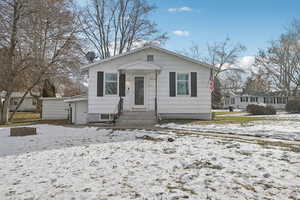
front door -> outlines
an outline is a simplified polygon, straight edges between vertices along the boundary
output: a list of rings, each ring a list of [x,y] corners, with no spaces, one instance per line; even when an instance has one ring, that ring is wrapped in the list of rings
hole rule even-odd
[[[138,106],[143,106],[144,104],[144,77],[135,77],[135,105]]]

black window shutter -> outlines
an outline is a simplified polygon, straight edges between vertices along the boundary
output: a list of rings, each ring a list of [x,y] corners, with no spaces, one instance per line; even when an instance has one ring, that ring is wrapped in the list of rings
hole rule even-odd
[[[175,97],[176,95],[176,73],[174,72],[170,72],[169,75],[169,85],[170,97]]]
[[[119,79],[119,96],[124,97],[125,97],[125,85],[126,75],[124,74],[120,74]]]
[[[99,97],[103,96],[103,84],[104,86],[103,82],[104,82],[103,76],[104,78],[104,73],[100,71],[98,72],[97,73],[97,96]]]
[[[197,72],[191,72],[191,97],[197,97]]]

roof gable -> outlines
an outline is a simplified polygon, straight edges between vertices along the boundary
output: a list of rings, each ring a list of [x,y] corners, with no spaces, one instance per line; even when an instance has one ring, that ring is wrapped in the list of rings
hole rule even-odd
[[[183,60],[191,62],[203,66],[201,67],[212,68],[214,67],[210,65],[186,56],[176,53],[172,51],[155,46],[146,46],[144,47],[138,48],[128,52],[114,56],[113,56],[109,58],[98,61],[94,63],[89,64],[81,67],[81,70],[85,70],[87,69],[103,63],[106,62],[114,60],[119,58],[122,57],[137,53],[146,49],[153,49],[167,54],[175,56]]]

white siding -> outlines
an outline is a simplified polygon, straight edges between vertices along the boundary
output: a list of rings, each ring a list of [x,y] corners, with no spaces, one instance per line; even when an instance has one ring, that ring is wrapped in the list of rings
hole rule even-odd
[[[47,120],[61,120],[68,119],[68,110],[69,106],[67,102],[66,104],[64,101],[64,99],[45,99],[43,100],[42,113],[42,119]]]
[[[145,49],[145,50],[129,55],[125,56],[103,63],[98,66],[91,67],[89,70],[89,93],[88,100],[89,98],[88,111],[90,113],[112,113],[116,112],[117,104],[119,99],[118,95],[114,96],[109,96],[97,97],[97,71],[112,72],[118,72],[117,68],[123,65],[139,61],[147,61],[147,55],[154,55],[154,63],[162,68],[161,72],[158,75],[158,109],[159,113],[211,113],[211,97],[208,89],[208,85],[210,70],[207,68],[198,64],[193,63],[154,49]],[[169,97],[169,72],[197,72],[197,81],[198,85],[197,92],[197,97],[183,96]],[[154,110],[155,86],[155,73],[151,72],[145,73],[144,71],[146,80],[145,84],[147,104],[147,110]],[[134,97],[133,80],[134,74],[127,72],[126,75],[126,96],[124,100],[124,108],[129,110],[132,106]]]
[[[72,111],[72,123],[77,124],[86,124],[87,122],[87,101],[76,101],[78,102],[73,102],[71,103]]]

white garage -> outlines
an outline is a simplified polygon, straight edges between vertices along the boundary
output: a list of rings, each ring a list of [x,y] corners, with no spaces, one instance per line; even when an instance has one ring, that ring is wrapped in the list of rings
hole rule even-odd
[[[45,120],[66,120],[68,119],[69,111],[69,104],[64,101],[68,98],[60,98],[52,97],[50,98],[42,98],[43,103],[42,104],[42,119]]]
[[[65,103],[69,104],[71,116],[71,122],[74,124],[87,124],[87,118],[88,106],[88,102],[87,97],[75,97],[73,98],[72,98],[65,100]]]

